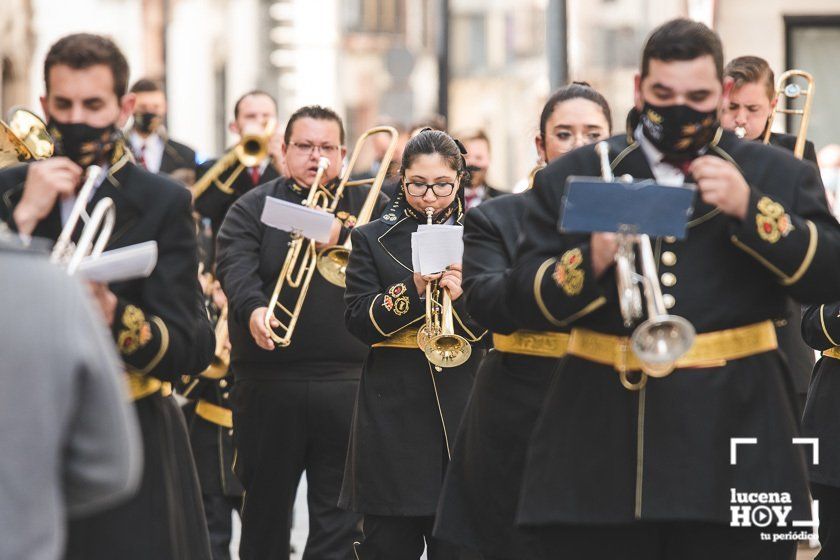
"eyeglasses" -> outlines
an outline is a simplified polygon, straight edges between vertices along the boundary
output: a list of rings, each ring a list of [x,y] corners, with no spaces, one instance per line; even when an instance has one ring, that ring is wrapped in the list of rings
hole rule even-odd
[[[455,183],[443,182],[430,184],[421,182],[404,182],[408,194],[413,197],[424,197],[430,189],[436,197],[445,197],[451,195],[455,188]]]
[[[316,149],[323,155],[328,156],[332,156],[339,150],[340,146],[328,144],[324,145],[317,145],[310,143],[298,143],[293,141],[288,144],[303,154],[312,155]]]

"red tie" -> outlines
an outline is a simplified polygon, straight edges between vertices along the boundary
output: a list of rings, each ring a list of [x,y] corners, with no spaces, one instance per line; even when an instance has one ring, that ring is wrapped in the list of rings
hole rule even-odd
[[[258,167],[252,167],[250,170],[250,174],[252,181],[255,186],[259,184],[261,175],[260,168]]]
[[[145,144],[144,144],[140,146],[137,163],[142,167],[142,168],[147,169],[147,167],[144,155],[145,153]]]

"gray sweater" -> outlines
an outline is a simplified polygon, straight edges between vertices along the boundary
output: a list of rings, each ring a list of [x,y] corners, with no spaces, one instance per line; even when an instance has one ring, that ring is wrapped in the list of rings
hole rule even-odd
[[[4,243],[0,235],[0,560],[51,560],[63,557],[66,517],[89,514],[130,496],[139,484],[141,465],[140,434],[121,373],[121,366],[109,333],[89,300],[86,287],[46,261],[45,257],[16,249]]]

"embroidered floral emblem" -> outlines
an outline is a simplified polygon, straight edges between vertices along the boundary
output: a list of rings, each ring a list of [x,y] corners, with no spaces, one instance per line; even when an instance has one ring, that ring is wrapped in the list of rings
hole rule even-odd
[[[124,327],[119,333],[117,342],[121,352],[125,355],[130,355],[149,342],[152,336],[151,329],[145,320],[145,316],[140,309],[132,305],[127,305],[122,316],[121,321]]]
[[[584,271],[580,270],[583,259],[582,252],[578,249],[573,249],[563,254],[560,260],[555,266],[553,277],[555,282],[567,295],[572,296],[578,295],[582,290],[584,282]]]
[[[785,213],[783,206],[768,197],[762,197],[757,204],[758,213],[756,217],[757,230],[760,237],[764,240],[770,243],[776,243],[779,239],[788,235],[793,228],[789,215]]]
[[[396,221],[397,217],[394,213],[390,212],[382,216],[382,219],[387,222],[392,222]]]
[[[399,316],[403,315],[409,311],[410,301],[405,284],[399,283],[390,287],[387,295],[384,296],[383,305],[388,311],[392,311]]]

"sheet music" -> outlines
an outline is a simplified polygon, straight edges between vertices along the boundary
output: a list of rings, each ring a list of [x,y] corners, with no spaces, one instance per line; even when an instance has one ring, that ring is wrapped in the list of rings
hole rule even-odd
[[[334,215],[323,210],[309,208],[300,204],[293,203],[272,197],[267,197],[261,218],[262,222],[271,227],[285,231],[298,233],[304,237],[322,243],[329,243],[332,227],[335,219]]]
[[[91,281],[103,283],[110,283],[148,277],[155,268],[158,255],[158,247],[156,241],[149,241],[109,251],[104,252],[97,258],[87,257],[81,262],[76,272],[79,276]]]
[[[444,270],[450,265],[455,264],[461,265],[463,254],[463,228],[459,226],[443,225],[421,225],[416,232],[412,233],[412,261],[414,271],[419,272],[424,275],[435,274]]]

